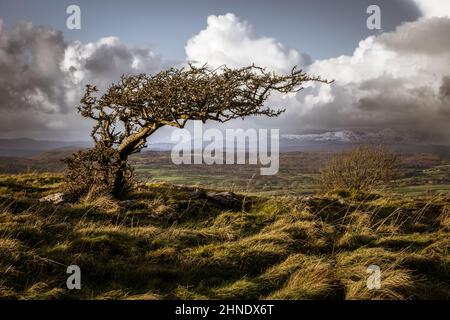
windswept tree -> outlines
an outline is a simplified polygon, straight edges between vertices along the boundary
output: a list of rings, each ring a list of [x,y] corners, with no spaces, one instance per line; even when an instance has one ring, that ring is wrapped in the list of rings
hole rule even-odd
[[[190,65],[181,69],[172,68],[154,75],[123,75],[119,82],[110,86],[103,95],[98,96],[96,86],[88,85],[77,111],[84,117],[92,119],[96,122],[91,134],[95,144],[95,148],[85,151],[80,151],[67,160],[66,179],[70,190],[80,193],[86,192],[91,186],[96,186],[118,198],[129,188],[127,184],[131,171],[127,161],[130,155],[141,151],[145,146],[147,140],[155,131],[164,126],[183,128],[189,120],[214,120],[222,123],[235,119],[255,115],[275,117],[285,111],[264,105],[272,91],[284,93],[296,92],[302,89],[302,84],[309,81],[328,82],[317,77],[311,76],[294,67],[289,74],[279,75],[254,65],[238,69],[231,69],[225,66],[213,70],[207,66],[197,67]]]

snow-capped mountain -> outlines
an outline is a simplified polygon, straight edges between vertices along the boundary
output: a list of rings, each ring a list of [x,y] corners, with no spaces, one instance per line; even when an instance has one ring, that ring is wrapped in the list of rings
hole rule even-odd
[[[414,143],[414,139],[408,136],[399,133],[391,129],[387,129],[377,132],[372,132],[354,131],[348,130],[328,132],[316,134],[301,134],[297,135],[289,134],[281,135],[281,138],[288,141],[309,142],[326,142],[349,143],[399,143],[403,142]]]
[[[350,142],[354,141],[355,137],[354,133],[350,131],[338,131],[336,132],[329,132],[318,134],[305,134],[299,135],[289,134],[281,135],[281,138],[288,140],[299,141],[333,141],[346,142]]]

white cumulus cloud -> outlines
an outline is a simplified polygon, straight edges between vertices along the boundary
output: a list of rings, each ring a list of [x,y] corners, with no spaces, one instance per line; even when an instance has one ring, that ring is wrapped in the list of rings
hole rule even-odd
[[[196,35],[188,40],[185,50],[188,60],[200,64],[206,63],[211,66],[216,67],[223,65],[235,68],[246,66],[253,64],[265,67],[277,72],[289,72],[293,66],[297,65],[302,67],[309,63],[309,57],[293,49],[288,49],[274,39],[267,37],[258,36],[251,25],[245,21],[241,21],[235,14],[229,13],[227,14],[218,16],[212,15],[207,18],[207,26]]]
[[[412,0],[419,8],[421,10],[422,14],[425,18],[436,17],[450,17],[450,1],[446,0]]]

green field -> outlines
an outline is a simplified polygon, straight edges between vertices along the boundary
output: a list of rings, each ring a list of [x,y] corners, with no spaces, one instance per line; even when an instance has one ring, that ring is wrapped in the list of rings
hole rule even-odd
[[[311,195],[320,191],[320,169],[330,157],[330,153],[281,153],[279,174],[272,176],[260,176],[258,165],[217,165],[213,166],[201,165],[172,165],[168,153],[160,153],[148,153],[134,157],[134,166],[138,177],[145,182],[165,182],[182,185],[189,185],[228,191],[230,190],[242,193],[267,196],[272,195]],[[448,161],[432,155],[403,155],[399,168],[399,177],[380,189],[390,194],[399,196],[406,194],[411,196],[422,195],[447,194],[450,190],[450,167]]]
[[[140,181],[145,182],[166,182],[181,185],[195,186],[258,195],[312,195],[319,191],[320,170],[334,154],[325,152],[304,152],[280,153],[280,166],[279,173],[273,176],[260,176],[259,165],[174,165],[171,161],[169,152],[144,152],[132,156],[131,160]],[[399,173],[398,177],[382,188],[393,195],[407,194],[413,196],[419,195],[448,194],[450,187],[450,160],[431,154],[405,154],[400,157],[401,161],[398,169]],[[31,159],[23,158],[0,158],[0,173],[19,173],[62,172],[64,166],[60,159],[70,156],[71,152],[49,152]]]

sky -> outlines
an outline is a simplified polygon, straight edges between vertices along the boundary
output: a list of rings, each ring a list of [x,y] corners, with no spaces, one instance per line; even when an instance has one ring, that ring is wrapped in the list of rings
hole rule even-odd
[[[267,103],[287,108],[286,113],[276,119],[252,118],[227,124],[236,127],[280,128],[283,134],[342,130],[394,130],[430,143],[449,144],[450,130],[450,0],[336,0],[270,1],[264,0],[230,1],[105,1],[25,0],[10,1],[0,0],[0,137],[28,137],[40,139],[87,140],[92,124],[76,114],[76,106],[87,83],[95,84],[102,88],[117,80],[123,73],[154,73],[172,66],[181,66],[188,61],[237,67],[255,63],[282,74],[297,64],[309,73],[336,81],[331,85],[306,84],[306,89],[295,95],[273,95]],[[81,9],[81,30],[69,30],[66,26],[66,7],[76,3]],[[367,6],[377,4],[381,10],[381,30],[367,29]],[[163,129],[157,140],[168,134]]]
[[[372,4],[378,4],[383,7],[383,30],[390,31],[402,22],[416,20],[420,14],[418,8],[409,4],[407,0],[386,0],[382,1],[364,0],[283,0],[279,1],[257,0],[192,0],[188,1],[176,0],[159,0],[155,1],[141,0],[122,1],[116,0],[75,1],[69,0],[43,0],[39,1],[25,0],[8,1],[0,0],[0,15],[6,24],[11,25],[19,21],[31,21],[37,25],[46,25],[63,31],[66,39],[87,42],[97,41],[99,38],[114,35],[124,40],[131,45],[151,47],[167,59],[185,59],[184,46],[187,40],[204,28],[208,15],[221,15],[232,12],[241,19],[248,21],[260,35],[275,38],[286,46],[307,52],[318,59],[344,54],[350,54],[360,40],[375,33],[366,28],[366,8]],[[82,11],[82,30],[67,30],[65,9],[71,4],[78,4]]]

